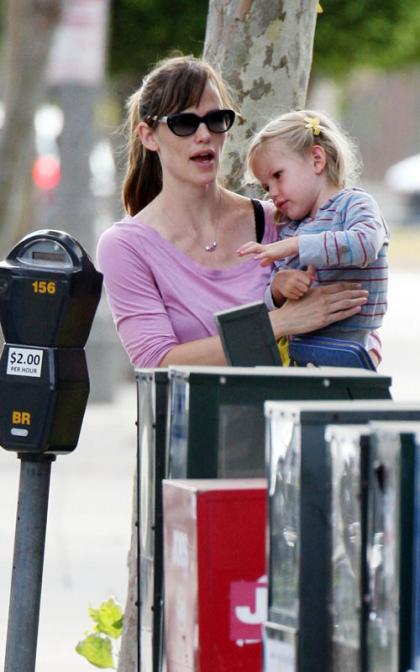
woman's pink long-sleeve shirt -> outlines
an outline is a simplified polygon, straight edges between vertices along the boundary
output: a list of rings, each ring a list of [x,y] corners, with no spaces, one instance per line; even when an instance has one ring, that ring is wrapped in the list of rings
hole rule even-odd
[[[270,267],[263,268],[251,258],[220,270],[202,266],[180,251],[165,239],[153,228],[141,223],[141,213],[133,217],[127,216],[104,232],[99,241],[97,251],[98,264],[104,275],[104,284],[116,327],[122,342],[133,364],[139,367],[157,367],[168,351],[178,344],[208,337],[218,333],[214,318],[215,312],[263,299],[264,291],[271,273]],[[272,203],[263,202],[265,217],[264,244],[277,240],[277,233],[273,218]]]

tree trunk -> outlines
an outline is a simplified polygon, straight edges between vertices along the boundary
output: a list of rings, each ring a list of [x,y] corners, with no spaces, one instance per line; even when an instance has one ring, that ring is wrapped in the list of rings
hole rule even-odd
[[[239,104],[240,117],[230,132],[224,154],[223,173],[226,185],[233,190],[242,190],[242,181],[246,151],[249,140],[266,121],[288,110],[304,107],[312,61],[313,43],[316,21],[318,0],[210,0],[205,41],[204,56],[223,76]]]
[[[8,0],[6,21],[5,68],[5,121],[0,137],[1,170],[0,175],[0,254],[4,256],[15,241],[16,231],[30,230],[29,222],[23,222],[27,218],[29,193],[28,187],[33,157],[34,114],[42,99],[47,59],[54,31],[60,19],[62,8],[62,0]]]

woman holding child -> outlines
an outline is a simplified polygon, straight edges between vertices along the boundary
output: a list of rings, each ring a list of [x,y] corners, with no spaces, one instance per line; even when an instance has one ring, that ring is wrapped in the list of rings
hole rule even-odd
[[[108,298],[119,335],[133,364],[139,367],[164,367],[174,364],[224,365],[225,361],[213,316],[215,312],[263,299],[265,288],[270,278],[270,268],[255,263],[254,259],[238,255],[238,249],[250,240],[269,245],[278,239],[274,218],[275,208],[271,201],[255,201],[227,190],[221,185],[218,176],[226,134],[234,122],[235,114],[224,84],[215,71],[203,61],[190,57],[175,57],[159,63],[144,80],[141,87],[129,100],[129,152],[127,172],[123,187],[123,200],[127,215],[103,234],[98,245],[98,260],[103,273]],[[330,285],[311,288],[298,300],[290,299],[269,313],[276,338],[313,331],[357,314],[367,301],[367,294],[357,283],[337,282]],[[274,279],[273,296],[277,293]]]

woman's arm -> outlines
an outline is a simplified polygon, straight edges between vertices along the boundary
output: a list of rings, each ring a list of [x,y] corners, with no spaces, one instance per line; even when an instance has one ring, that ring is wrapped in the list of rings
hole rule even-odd
[[[269,315],[276,340],[282,336],[305,333],[324,327],[332,323],[351,316],[360,311],[361,307],[367,300],[367,292],[354,283],[339,282],[330,285],[310,289],[304,297],[297,301],[289,300],[280,308],[270,312]],[[169,350],[158,365],[164,367],[171,365],[227,365],[219,336],[215,336],[178,345]]]
[[[288,300],[280,309],[270,312],[270,317],[275,335],[277,340],[282,336],[300,334],[323,328],[333,323],[352,316],[360,312],[362,306],[367,302],[368,292],[361,289],[356,283],[339,282],[330,284],[309,289],[306,295],[298,300]],[[276,287],[274,278],[272,288],[274,300],[276,295]]]
[[[97,249],[97,257],[99,266],[104,275],[104,282],[107,298],[120,339],[133,365],[144,368],[154,368],[165,355],[180,342],[175,333],[150,265],[146,260],[152,246],[147,247],[147,239],[142,238],[134,226],[132,231],[126,226],[114,227],[107,230],[100,238]]]
[[[159,364],[160,367],[167,367],[171,365],[192,365],[215,366],[226,366],[226,359],[223,350],[220,338],[217,336],[213,336],[177,345],[167,352]]]

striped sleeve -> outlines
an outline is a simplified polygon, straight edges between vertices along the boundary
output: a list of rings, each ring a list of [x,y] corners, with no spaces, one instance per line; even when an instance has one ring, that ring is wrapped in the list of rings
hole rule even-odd
[[[388,239],[388,233],[387,228],[377,205],[373,198],[365,192],[355,190],[348,197],[341,213],[341,230],[330,229],[319,233],[299,235],[299,255],[301,264],[313,264],[319,267],[338,266],[342,267],[351,266],[366,267],[378,257],[379,252]]]

